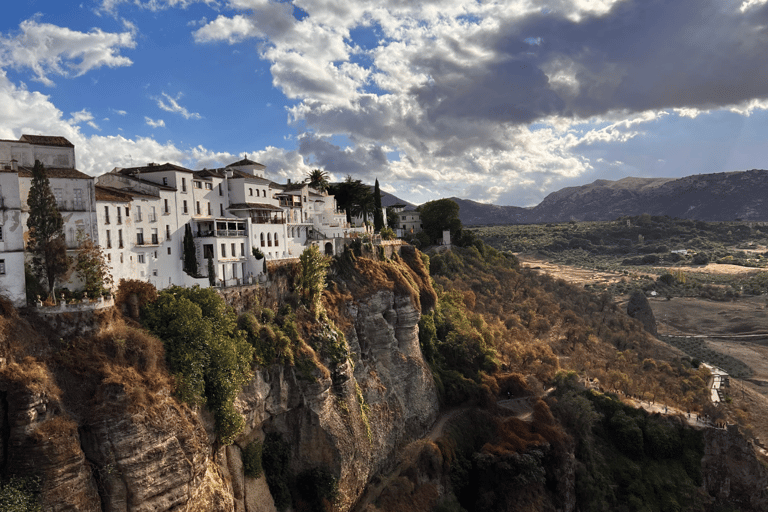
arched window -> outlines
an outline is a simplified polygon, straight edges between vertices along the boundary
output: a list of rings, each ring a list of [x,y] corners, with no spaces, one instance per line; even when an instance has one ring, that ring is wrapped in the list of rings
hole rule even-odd
[[[261,233],[260,236],[260,241],[261,247],[265,247],[265,240],[264,233]]]
[[[259,197],[260,197],[260,190],[258,189],[256,189],[256,196]]]
[[[271,234],[269,233],[267,233],[267,244],[270,248],[272,245]]]
[[[276,232],[274,235],[274,244],[277,248],[278,244],[278,236]]]

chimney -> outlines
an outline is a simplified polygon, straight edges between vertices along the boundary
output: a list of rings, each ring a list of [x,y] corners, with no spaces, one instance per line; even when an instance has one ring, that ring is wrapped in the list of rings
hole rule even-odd
[[[292,182],[290,178],[288,179],[287,180],[287,184],[290,185],[291,185],[291,181]]]

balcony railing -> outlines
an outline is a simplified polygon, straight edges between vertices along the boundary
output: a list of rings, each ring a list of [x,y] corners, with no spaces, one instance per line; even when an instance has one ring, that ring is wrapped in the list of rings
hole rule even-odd
[[[208,230],[206,231],[198,231],[195,236],[201,238],[208,237],[242,237],[246,236],[246,230]]]
[[[57,202],[57,209],[61,211],[85,211],[85,205],[83,201],[67,200],[61,200]]]
[[[149,217],[149,222],[156,222],[157,220],[157,218],[155,214],[150,214]]]

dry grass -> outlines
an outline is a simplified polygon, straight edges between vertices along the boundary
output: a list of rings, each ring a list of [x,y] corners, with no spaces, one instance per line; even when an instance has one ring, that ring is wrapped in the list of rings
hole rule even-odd
[[[38,394],[44,394],[53,399],[59,399],[61,396],[61,391],[52,375],[45,364],[28,355],[19,362],[9,362],[0,372],[0,377],[5,382]]]

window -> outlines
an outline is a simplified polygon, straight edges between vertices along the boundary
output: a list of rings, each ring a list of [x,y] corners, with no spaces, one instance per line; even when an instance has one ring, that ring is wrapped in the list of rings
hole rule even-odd
[[[136,206],[135,217],[135,221],[139,222],[143,219],[142,218],[141,206],[139,205]]]
[[[121,228],[119,231],[118,229],[118,248],[122,248],[121,249],[124,247],[123,240],[123,232]]]
[[[116,209],[117,213],[117,221],[116,219],[117,224],[122,224],[122,211],[121,207],[117,207]]]
[[[249,190],[249,195],[252,196],[253,196],[253,190],[251,187]]]
[[[153,259],[156,260],[157,260],[158,255],[157,251],[154,251],[153,254]]]
[[[241,243],[241,252],[240,250],[241,256],[245,256],[245,244],[243,243]]]
[[[138,228],[137,231],[137,245],[144,245],[143,228]]]
[[[139,253],[137,256],[137,262],[140,263],[145,263],[145,254],[143,253]]]
[[[6,274],[5,261],[4,259],[0,259],[0,275],[4,275]]]
[[[105,206],[105,216],[104,223],[106,224],[110,224],[109,207],[110,206]]]
[[[204,244],[203,247],[203,254],[205,259],[212,259],[213,257],[213,244]]]
[[[152,243],[153,245],[157,245],[159,242],[158,236],[158,232],[157,228],[152,228],[151,233],[151,237]]]
[[[182,177],[182,192],[187,192],[186,180],[187,179]]]
[[[202,183],[198,181],[193,181],[194,187],[194,188],[201,189],[202,189]]]
[[[221,256],[222,258],[226,258],[226,244],[222,243],[221,246]]]
[[[256,192],[256,196],[259,197],[260,197],[260,192],[257,188]]]
[[[212,216],[212,209],[211,204],[209,201],[207,204],[207,212],[208,216]]]
[[[274,235],[274,244],[276,248],[279,244],[278,243],[278,237],[276,232]]]
[[[0,241],[3,241],[3,227],[4,226],[0,225]]]
[[[111,237],[110,230],[106,230],[106,245],[107,249],[111,249]]]
[[[232,257],[236,257],[236,245],[235,243],[231,243],[231,255]]]
[[[260,236],[260,241],[261,247],[265,247],[265,240],[264,233],[261,233]]]
[[[271,247],[272,245],[271,233],[267,233],[267,243],[268,247]]]
[[[150,222],[156,222],[157,219],[156,214],[156,210],[155,206],[151,206],[150,214],[149,219]]]
[[[205,185],[205,189],[208,190],[212,190],[212,184],[206,182]]]
[[[63,189],[61,188],[54,188],[54,194],[58,210],[59,209],[65,209],[66,207],[65,200],[64,202],[63,195]]]
[[[154,276],[158,276],[158,271],[157,269],[153,269],[152,271],[152,275]]]
[[[75,210],[84,210],[83,189],[75,188],[74,191],[74,206]]]
[[[223,204],[220,204],[220,214],[223,218],[224,214]]]
[[[125,208],[125,217],[128,218],[130,214],[129,213],[129,208],[127,205]]]
[[[168,184],[168,179],[167,177],[163,177],[162,180],[162,184],[165,186],[169,185]]]
[[[124,257],[123,253],[120,253],[120,263],[123,263],[124,261]]]
[[[171,236],[170,225],[166,225],[166,241],[171,241],[172,237]]]
[[[220,182],[218,185],[218,191],[220,196],[222,196],[223,195],[222,190],[222,186]]]
[[[183,214],[188,214],[188,207],[187,202],[185,199],[183,202]]]
[[[167,254],[170,255],[171,255],[171,247],[168,247],[167,250]]]
[[[170,212],[169,208],[168,199],[166,199],[168,198],[164,199],[164,214],[169,214]]]
[[[108,253],[107,256],[107,260],[111,262],[111,254]]]
[[[198,201],[196,201],[196,214],[199,215],[201,214],[200,202]]]

